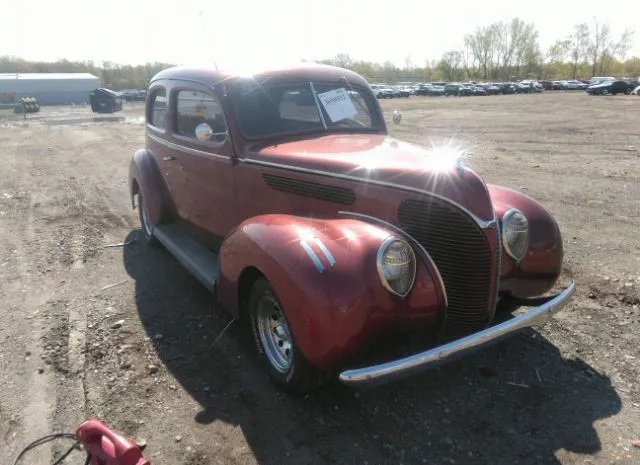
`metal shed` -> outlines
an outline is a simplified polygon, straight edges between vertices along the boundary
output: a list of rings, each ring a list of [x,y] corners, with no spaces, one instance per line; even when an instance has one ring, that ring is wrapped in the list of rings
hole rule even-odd
[[[100,78],[88,73],[0,73],[0,97],[4,94],[14,94],[15,98],[26,97],[35,97],[40,105],[64,105],[89,103],[89,93],[101,85]]]

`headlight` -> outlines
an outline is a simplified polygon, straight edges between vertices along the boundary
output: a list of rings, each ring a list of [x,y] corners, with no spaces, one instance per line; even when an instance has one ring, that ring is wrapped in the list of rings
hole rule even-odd
[[[529,231],[528,222],[523,213],[516,209],[510,209],[504,214],[502,221],[502,240],[504,248],[508,255],[517,261],[521,260],[526,252],[529,244]]]
[[[379,276],[384,287],[391,292],[401,297],[405,297],[411,289],[414,282],[416,271],[416,262],[415,255],[409,243],[392,236],[384,240],[378,249],[377,258],[377,267]]]

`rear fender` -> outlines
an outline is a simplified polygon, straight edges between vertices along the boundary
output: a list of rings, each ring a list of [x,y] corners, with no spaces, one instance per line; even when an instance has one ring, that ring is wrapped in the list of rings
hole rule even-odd
[[[500,222],[507,211],[512,208],[520,210],[528,219],[530,240],[528,250],[521,261],[517,262],[505,253],[502,254],[500,291],[509,293],[517,297],[532,297],[545,293],[551,289],[561,273],[564,254],[562,238],[558,224],[548,210],[537,201],[526,195],[505,187],[494,185],[487,185],[496,213],[497,217]]]
[[[129,184],[132,208],[136,208],[135,198],[136,194],[141,193],[145,199],[147,214],[152,225],[157,224],[163,219],[170,215],[172,211],[170,197],[159,168],[152,154],[147,149],[140,149],[134,153],[130,162],[129,177]]]
[[[440,288],[436,285],[429,267],[418,260],[415,284],[408,296],[403,299],[394,296],[382,286],[376,269],[376,255],[381,242],[393,233],[382,228],[354,219],[312,219],[288,215],[262,215],[250,219],[239,225],[225,240],[220,251],[220,274],[217,293],[220,304],[237,316],[249,294],[239,295],[239,284],[242,273],[249,268],[257,269],[272,285],[285,311],[298,346],[306,358],[317,367],[332,367],[361,347],[377,330],[406,326],[413,328],[420,324],[435,324],[444,307]]]

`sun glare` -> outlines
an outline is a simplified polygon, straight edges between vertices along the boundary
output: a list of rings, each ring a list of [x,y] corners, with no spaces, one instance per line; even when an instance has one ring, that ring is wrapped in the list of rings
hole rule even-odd
[[[449,171],[455,168],[459,169],[464,169],[463,161],[469,156],[469,153],[460,146],[451,142],[444,144],[432,145],[427,149],[428,153],[425,161],[433,170],[441,172],[444,171]]]

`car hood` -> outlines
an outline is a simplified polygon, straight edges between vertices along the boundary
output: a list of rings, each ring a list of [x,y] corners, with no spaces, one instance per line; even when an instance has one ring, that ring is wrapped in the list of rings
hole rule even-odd
[[[387,185],[392,188],[424,191],[445,197],[461,205],[483,220],[490,221],[494,218],[494,211],[486,185],[476,173],[459,162],[462,151],[452,146],[425,148],[384,135],[354,134],[333,134],[309,139],[287,142],[261,148],[248,153],[248,158],[278,167],[331,177],[335,177],[365,183],[369,182]]]

